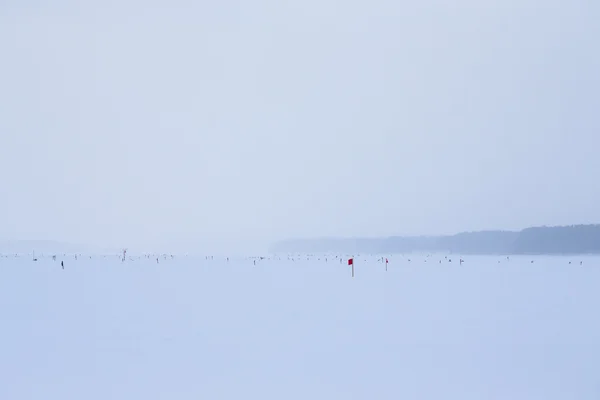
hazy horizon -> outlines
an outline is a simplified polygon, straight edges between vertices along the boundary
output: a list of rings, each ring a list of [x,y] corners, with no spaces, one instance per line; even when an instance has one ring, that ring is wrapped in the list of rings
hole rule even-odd
[[[125,0],[91,4],[62,0],[47,4],[9,0],[0,4],[0,180],[3,190],[0,200],[0,239],[45,239],[103,247],[182,248],[204,246],[214,251],[256,252],[281,239],[309,237],[377,237],[397,235],[447,234],[486,229],[517,230],[528,226],[577,224],[600,220],[600,188],[595,182],[599,169],[600,49],[596,37],[600,37],[600,4],[580,0],[571,2],[528,0],[481,3],[471,0],[453,2],[335,1],[208,3]]]
[[[128,249],[129,254],[154,253],[162,253],[200,255],[234,256],[281,252],[281,246],[292,245],[286,252],[301,252],[307,253],[321,252],[309,246],[323,246],[318,242],[365,240],[381,241],[380,245],[391,239],[410,239],[447,238],[456,237],[467,234],[472,240],[477,237],[473,235],[492,233],[510,233],[515,235],[530,229],[580,227],[587,228],[600,226],[600,224],[591,223],[580,225],[550,226],[545,225],[514,230],[501,230],[487,229],[479,231],[457,232],[449,234],[430,234],[414,236],[397,236],[346,237],[342,236],[291,238],[284,238],[271,242],[266,249],[221,246],[206,242],[188,242],[157,246],[125,246],[109,248],[83,243],[28,239],[24,240],[0,240],[0,253],[30,253],[34,251],[45,253],[57,252],[95,254],[120,254],[123,249]],[[583,238],[580,232],[574,231],[570,232],[561,230],[563,236],[557,237],[555,233],[550,241],[548,237],[541,239],[547,248],[538,254],[563,254],[555,251],[565,245],[571,245],[575,242],[579,243]],[[465,253],[474,255],[503,253],[519,255],[531,253],[518,253],[508,250],[502,251],[490,249],[490,242],[477,242],[476,238],[469,249],[475,253]],[[585,249],[576,247],[583,252],[577,253],[577,249],[570,248],[566,254],[596,254],[596,249],[589,248]],[[387,249],[378,253],[398,252],[398,249],[390,248],[388,243]],[[593,231],[585,229],[584,235],[594,235]],[[593,238],[587,237],[584,242],[596,242]],[[359,250],[372,253],[372,247]],[[495,246],[503,246],[502,242],[496,242]],[[399,252],[410,251],[406,247]],[[438,250],[443,251],[443,245]],[[352,251],[346,249],[341,252]],[[499,236],[494,238],[502,240]]]

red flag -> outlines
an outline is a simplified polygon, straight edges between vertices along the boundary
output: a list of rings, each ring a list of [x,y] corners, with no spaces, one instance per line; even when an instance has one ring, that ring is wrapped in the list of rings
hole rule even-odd
[[[353,265],[353,258],[349,258],[351,259],[348,259],[348,265]]]
[[[386,257],[386,265],[388,263],[388,259]]]

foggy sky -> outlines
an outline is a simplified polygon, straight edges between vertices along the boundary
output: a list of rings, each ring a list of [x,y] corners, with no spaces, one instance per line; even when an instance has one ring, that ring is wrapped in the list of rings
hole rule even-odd
[[[335,1],[331,0],[275,1],[109,1],[92,3],[56,0],[51,2],[3,0],[0,9],[0,239],[51,239],[110,246],[242,249],[264,248],[270,241],[290,237],[437,234],[480,229],[517,229],[532,225],[600,222],[600,130],[600,24],[600,5],[590,0]]]

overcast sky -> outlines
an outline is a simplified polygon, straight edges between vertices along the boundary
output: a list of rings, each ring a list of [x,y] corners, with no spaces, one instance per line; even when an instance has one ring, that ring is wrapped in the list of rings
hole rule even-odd
[[[154,1],[128,0],[95,2],[2,0],[0,10],[0,239],[51,239],[108,246],[210,245],[221,249],[262,248],[274,240],[295,237],[452,233],[480,229],[517,229],[532,225],[600,222],[600,5],[593,0],[403,1],[394,0],[210,1]]]

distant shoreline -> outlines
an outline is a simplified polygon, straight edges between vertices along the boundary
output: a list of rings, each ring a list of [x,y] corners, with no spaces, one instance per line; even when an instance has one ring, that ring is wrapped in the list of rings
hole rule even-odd
[[[281,241],[274,244],[268,249],[272,253],[320,253],[329,252],[394,254],[401,253],[438,253],[442,252],[475,255],[562,255],[585,254],[600,254],[600,224],[595,224],[582,225],[560,226],[549,227],[545,226],[527,228],[520,231],[503,231],[499,230],[464,232],[451,235],[425,236],[394,236],[378,238],[332,238],[310,239],[293,239]]]

